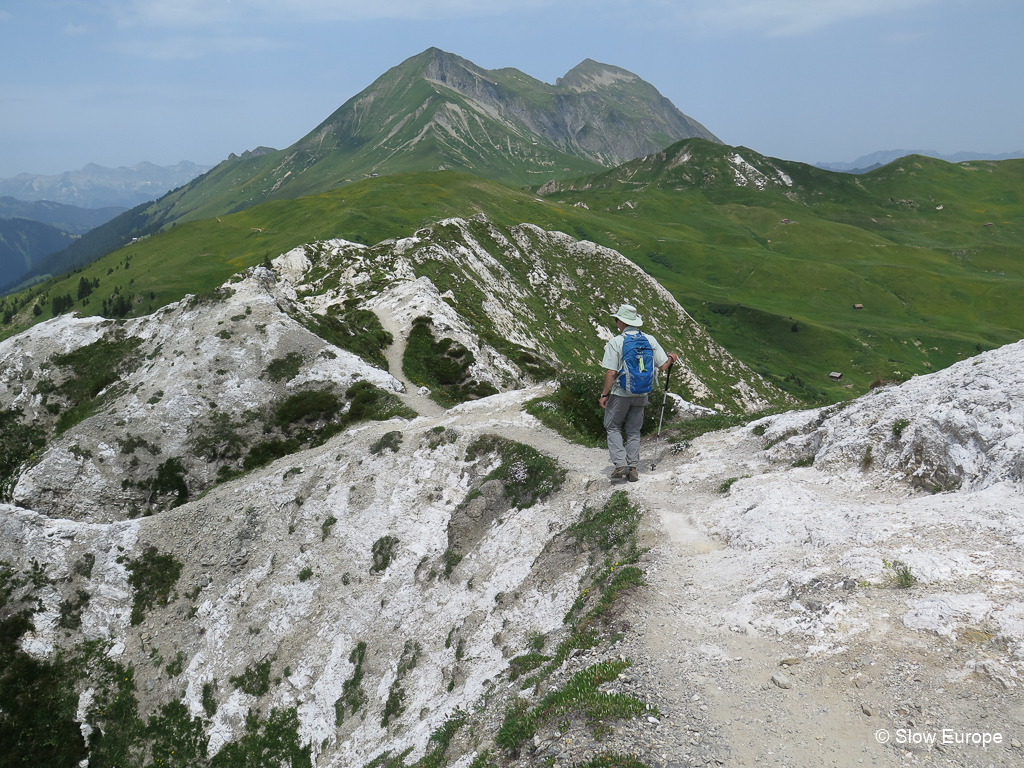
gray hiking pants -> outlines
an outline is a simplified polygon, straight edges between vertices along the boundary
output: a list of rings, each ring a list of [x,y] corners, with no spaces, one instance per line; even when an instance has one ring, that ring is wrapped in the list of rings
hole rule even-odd
[[[607,433],[607,439],[611,462],[617,467],[626,466],[636,467],[639,463],[640,441],[640,433],[643,422],[645,408],[648,403],[648,395],[630,397],[611,395],[607,401],[604,418],[604,423]],[[625,428],[625,443],[623,439],[623,428]]]

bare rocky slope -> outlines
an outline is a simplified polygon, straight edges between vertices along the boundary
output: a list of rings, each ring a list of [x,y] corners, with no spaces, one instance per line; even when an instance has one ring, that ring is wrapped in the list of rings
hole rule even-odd
[[[467,243],[472,226],[453,221],[446,241],[427,234],[367,249],[344,243],[317,244],[283,256],[217,292],[124,324],[62,317],[0,344],[0,402],[62,432],[28,459],[12,485],[14,504],[0,506],[3,622],[30,609],[14,655],[56,665],[76,657],[67,721],[88,740],[73,756],[92,765],[492,766],[899,765],[1015,766],[1021,764],[1024,517],[1020,469],[1024,344],[1011,345],[835,408],[783,412],[673,445],[648,443],[640,483],[612,487],[605,451],[568,443],[522,409],[554,385],[530,382],[509,344],[556,356],[539,318],[518,338],[515,321],[534,308],[527,281],[513,291],[493,252]],[[475,351],[475,373],[503,391],[445,409],[394,376],[320,338],[305,327],[344,303],[381,313],[400,347],[419,314]],[[343,395],[360,381],[373,383],[373,419],[341,423],[342,429],[247,470],[229,451],[323,427],[324,420],[281,422],[281,404],[297,393],[330,391],[344,416],[358,401]],[[453,275],[452,252],[488,267],[492,345],[482,339],[465,294],[415,272],[432,254]],[[87,397],[67,383],[82,348],[108,362],[113,379]],[[523,227],[497,251],[525,253],[520,240],[559,241],[554,235]],[[566,318],[577,293],[548,269],[536,285],[562,287]],[[728,359],[709,356],[703,380],[728,382]],[[485,274],[477,264],[456,281]]]

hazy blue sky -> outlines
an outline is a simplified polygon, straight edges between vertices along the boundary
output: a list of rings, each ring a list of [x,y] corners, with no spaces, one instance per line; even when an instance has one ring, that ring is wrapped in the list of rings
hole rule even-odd
[[[209,165],[258,145],[287,147],[390,67],[433,45],[489,68],[514,67],[549,83],[586,58],[625,67],[653,84],[679,108],[729,144],[744,145],[769,155],[808,162],[849,160],[880,149],[912,148],[1000,153],[1024,150],[1024,2],[1017,0],[663,0],[309,0],[0,0],[0,178],[23,172],[53,174],[94,162],[112,167],[146,160],[165,165],[185,159]]]

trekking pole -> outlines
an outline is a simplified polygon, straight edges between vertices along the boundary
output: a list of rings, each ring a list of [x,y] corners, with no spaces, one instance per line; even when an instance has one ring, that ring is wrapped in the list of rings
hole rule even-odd
[[[659,419],[658,433],[656,439],[656,445],[660,445],[660,433],[662,428],[663,420],[671,378],[672,370],[674,366],[674,360],[673,363],[669,365],[664,389],[663,402]],[[656,453],[656,460],[651,462],[651,470],[653,471],[657,464],[658,454]]]

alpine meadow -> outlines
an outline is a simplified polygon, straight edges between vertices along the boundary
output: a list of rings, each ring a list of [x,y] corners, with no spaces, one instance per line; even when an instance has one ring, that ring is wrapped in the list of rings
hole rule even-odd
[[[587,59],[550,85],[512,68],[489,70],[433,47],[389,70],[288,148],[254,148],[39,255],[13,225],[0,237],[20,272],[0,304],[0,765],[95,768],[671,768],[744,765],[1017,766],[1024,738],[1024,443],[1024,160],[955,162],[912,154],[860,175],[836,172],[727,145],[632,72]],[[636,482],[610,484],[599,365],[621,303],[639,306],[644,328],[680,358],[650,397]],[[933,727],[958,736],[941,750],[887,739]]]

